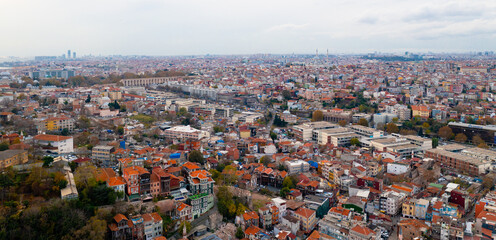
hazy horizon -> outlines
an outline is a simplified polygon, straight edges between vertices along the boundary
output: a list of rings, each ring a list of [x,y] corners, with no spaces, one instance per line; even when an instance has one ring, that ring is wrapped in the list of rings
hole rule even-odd
[[[496,1],[452,1],[442,0],[433,2],[425,0],[333,1],[314,0],[304,1],[259,1],[207,1],[195,0],[173,1],[154,0],[100,1],[95,0],[77,1],[48,0],[44,1],[28,0],[10,0],[0,10],[0,25],[4,37],[0,41],[0,56],[32,57],[42,55],[59,56],[70,50],[77,52],[79,56],[91,54],[95,56],[103,55],[178,56],[276,54],[315,54],[316,49],[324,56],[329,49],[329,54],[363,54],[375,52],[392,53],[410,52],[461,53],[495,50],[496,22]]]

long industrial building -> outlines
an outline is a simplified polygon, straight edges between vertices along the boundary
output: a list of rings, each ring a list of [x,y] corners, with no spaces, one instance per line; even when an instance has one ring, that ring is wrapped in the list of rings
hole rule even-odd
[[[154,84],[161,84],[170,81],[174,81],[178,79],[178,77],[156,77],[152,78],[147,78],[127,79],[123,79],[120,81],[123,85],[124,86],[146,86]]]

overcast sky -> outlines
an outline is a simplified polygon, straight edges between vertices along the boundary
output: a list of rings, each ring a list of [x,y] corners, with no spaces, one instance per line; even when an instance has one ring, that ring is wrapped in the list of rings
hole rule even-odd
[[[412,51],[457,52],[496,50],[496,0],[474,0],[456,1],[434,0],[284,0],[177,0],[173,1],[163,0],[1,0],[0,9],[0,56],[60,55],[71,49],[79,54],[168,55],[218,54],[283,53],[315,53],[316,48],[323,54],[328,48],[330,53],[366,53],[375,51],[390,52]]]

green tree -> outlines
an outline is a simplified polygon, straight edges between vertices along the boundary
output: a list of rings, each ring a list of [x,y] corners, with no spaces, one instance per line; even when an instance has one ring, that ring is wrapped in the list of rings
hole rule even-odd
[[[124,127],[122,126],[118,126],[117,131],[118,134],[120,135],[124,135]]]
[[[213,129],[215,133],[222,132],[226,131],[225,130],[225,128],[221,126],[214,126]]]
[[[65,129],[62,129],[61,134],[63,136],[68,136],[70,132],[69,131],[67,128],[63,128]]]
[[[271,158],[268,156],[264,156],[260,158],[259,162],[263,164],[265,166],[269,166],[267,165],[271,163]]]
[[[0,151],[4,151],[9,149],[9,144],[7,142],[3,142],[1,143],[0,144]]]
[[[367,127],[369,126],[369,124],[367,120],[363,118],[360,118],[358,122],[358,125],[361,125]]]
[[[432,137],[432,148],[436,148],[438,146],[439,140],[439,139],[434,137],[433,139]]]
[[[280,190],[279,195],[283,198],[285,198],[290,191],[290,189],[286,187],[284,187]]]
[[[203,155],[200,151],[196,150],[192,150],[194,151],[191,151],[188,157],[188,160],[192,162],[195,162],[203,164],[204,163],[204,159]]]
[[[185,116],[188,112],[186,108],[185,107],[181,107],[183,108],[180,108],[177,114],[179,116]]]
[[[296,183],[292,177],[288,176],[284,178],[283,183],[283,188],[285,187],[289,189],[292,189],[296,187]]]
[[[270,132],[270,139],[271,137],[272,141],[275,141],[278,137],[278,136],[275,132],[271,131]]]
[[[54,158],[49,156],[44,156],[42,160],[43,160],[43,167],[49,167],[54,160]]]
[[[237,229],[235,234],[236,238],[240,239],[244,238],[244,233],[240,225]]]
[[[88,93],[87,99],[85,101],[86,103],[90,103],[91,101],[91,97]]]
[[[275,115],[273,125],[274,125],[278,127],[286,127],[288,123],[279,117],[279,115]]]
[[[358,138],[353,138],[350,140],[350,144],[355,146],[359,146],[360,144],[360,142]]]

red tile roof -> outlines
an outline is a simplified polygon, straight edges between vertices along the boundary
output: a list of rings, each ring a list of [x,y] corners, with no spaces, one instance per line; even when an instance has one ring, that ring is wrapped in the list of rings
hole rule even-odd
[[[33,138],[36,140],[45,141],[47,141],[55,142],[62,141],[73,138],[71,137],[73,136],[68,136],[52,135],[43,134],[39,135],[37,135]]]
[[[309,218],[314,214],[315,214],[315,211],[314,211],[310,209],[304,208],[300,208],[294,213],[308,219]]]

